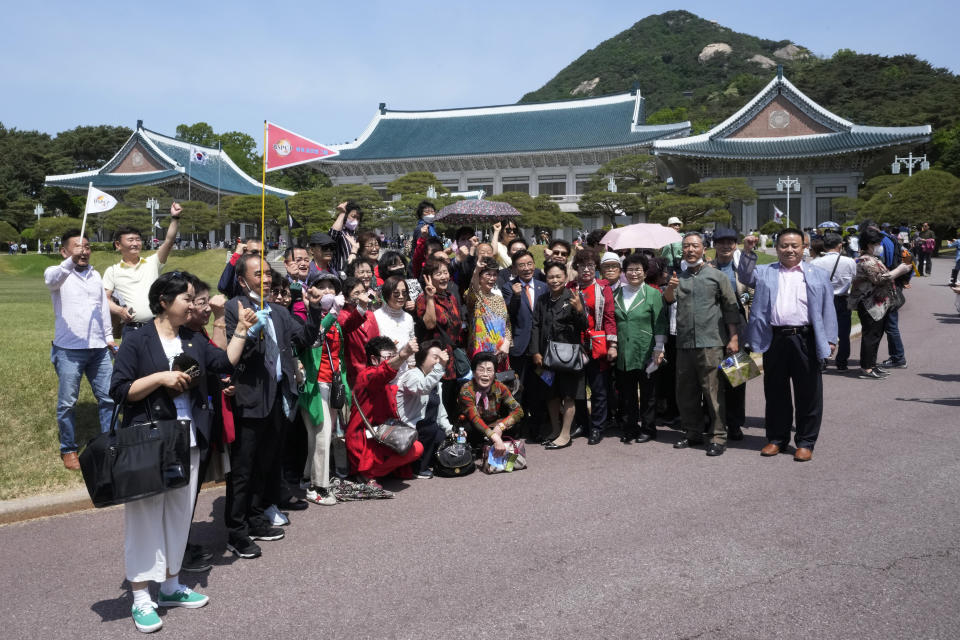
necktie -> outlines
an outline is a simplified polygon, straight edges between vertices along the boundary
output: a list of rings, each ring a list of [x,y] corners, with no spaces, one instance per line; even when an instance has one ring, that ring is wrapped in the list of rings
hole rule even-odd
[[[265,364],[267,371],[273,374],[275,380],[278,381],[282,378],[282,364],[280,360],[280,354],[275,329],[272,318],[267,317],[264,328],[265,352]]]
[[[534,307],[534,288],[531,281],[523,284],[527,294],[527,298],[531,311]]]

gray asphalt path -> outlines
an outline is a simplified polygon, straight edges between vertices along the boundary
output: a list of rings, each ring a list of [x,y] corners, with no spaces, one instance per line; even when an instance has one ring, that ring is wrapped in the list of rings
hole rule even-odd
[[[826,417],[813,462],[800,464],[787,455],[762,459],[762,389],[758,380],[749,385],[747,438],[719,458],[708,458],[699,450],[673,450],[674,431],[651,444],[623,446],[613,437],[592,448],[582,440],[557,453],[530,447],[530,469],[513,474],[397,483],[394,500],[315,507],[294,515],[285,540],[262,543],[263,558],[238,561],[224,551],[222,490],[204,492],[198,510],[201,536],[218,554],[211,573],[185,579],[212,598],[206,609],[162,612],[165,638],[796,638],[956,638],[960,615],[960,507],[957,499],[960,441],[956,415],[960,402],[957,348],[960,320],[945,282],[950,263],[935,259],[937,277],[916,279],[900,320],[910,366],[879,383],[831,373],[826,378]],[[0,564],[5,588],[0,609],[0,638],[137,638],[129,613],[131,601],[123,583],[122,511],[108,508],[0,527]]]

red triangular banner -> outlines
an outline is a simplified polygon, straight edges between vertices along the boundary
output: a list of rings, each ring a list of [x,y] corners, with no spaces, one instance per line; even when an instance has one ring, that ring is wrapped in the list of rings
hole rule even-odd
[[[322,158],[328,158],[338,155],[337,151],[271,123],[267,122],[266,172],[313,161]]]

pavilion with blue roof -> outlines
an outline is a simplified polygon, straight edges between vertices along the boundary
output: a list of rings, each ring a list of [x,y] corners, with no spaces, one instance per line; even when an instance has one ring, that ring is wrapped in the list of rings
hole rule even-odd
[[[139,120],[136,130],[113,157],[99,169],[71,174],[45,176],[45,186],[84,191],[91,182],[95,188],[118,195],[135,186],[154,185],[163,187],[172,197],[183,200],[189,199],[216,203],[219,197],[233,195],[260,195],[261,183],[244,173],[222,150],[190,143],[145,129]],[[267,185],[266,192],[285,199],[295,193]],[[199,153],[199,161],[190,162],[191,152]]]
[[[787,193],[776,188],[780,179],[799,179],[799,192],[791,192],[791,217],[805,228],[830,220],[837,221],[833,201],[837,197],[855,198],[864,176],[890,165],[895,155],[931,140],[931,126],[881,127],[854,124],[820,106],[784,77],[780,67],[776,76],[746,105],[717,126],[700,135],[653,142],[653,149],[662,173],[673,177],[678,186],[713,178],[742,177],[758,192],[758,201],[733,211],[734,225],[742,230],[757,228],[774,218],[775,208],[785,211]]]
[[[554,102],[421,111],[391,111],[382,103],[369,125],[353,143],[326,146],[339,150],[339,155],[316,161],[315,166],[338,184],[369,184],[387,200],[393,195],[386,192],[386,183],[413,171],[431,171],[445,187],[456,192],[483,190],[489,195],[510,191],[524,191],[533,196],[548,194],[567,211],[577,211],[576,200],[595,171],[607,161],[626,154],[649,153],[654,141],[689,135],[690,122],[655,125],[646,125],[644,100],[638,91],[616,95]]]

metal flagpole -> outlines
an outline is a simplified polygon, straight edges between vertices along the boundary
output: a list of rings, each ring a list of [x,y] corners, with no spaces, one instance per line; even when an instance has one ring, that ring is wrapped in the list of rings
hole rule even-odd
[[[267,122],[265,119],[264,124],[264,140],[263,151],[262,174],[261,221],[261,256],[265,255],[266,244],[265,243],[265,178],[267,158]],[[260,299],[262,305],[264,300],[263,281],[262,272],[260,282]],[[261,271],[267,267],[261,261]]]
[[[80,237],[81,239],[80,241],[82,246],[82,240],[84,236],[85,226],[86,221],[89,207],[90,195],[90,191],[92,188],[92,180],[88,184],[88,189],[87,198],[85,206],[84,216],[82,221]]]
[[[191,145],[189,153],[188,162],[187,172],[188,178],[188,196],[187,201],[190,201],[191,197],[191,168],[193,161],[194,147]]]
[[[221,178],[222,156],[223,155],[222,148],[222,142],[218,140],[218,175],[217,198],[217,206],[218,220],[220,213],[220,198]]]

